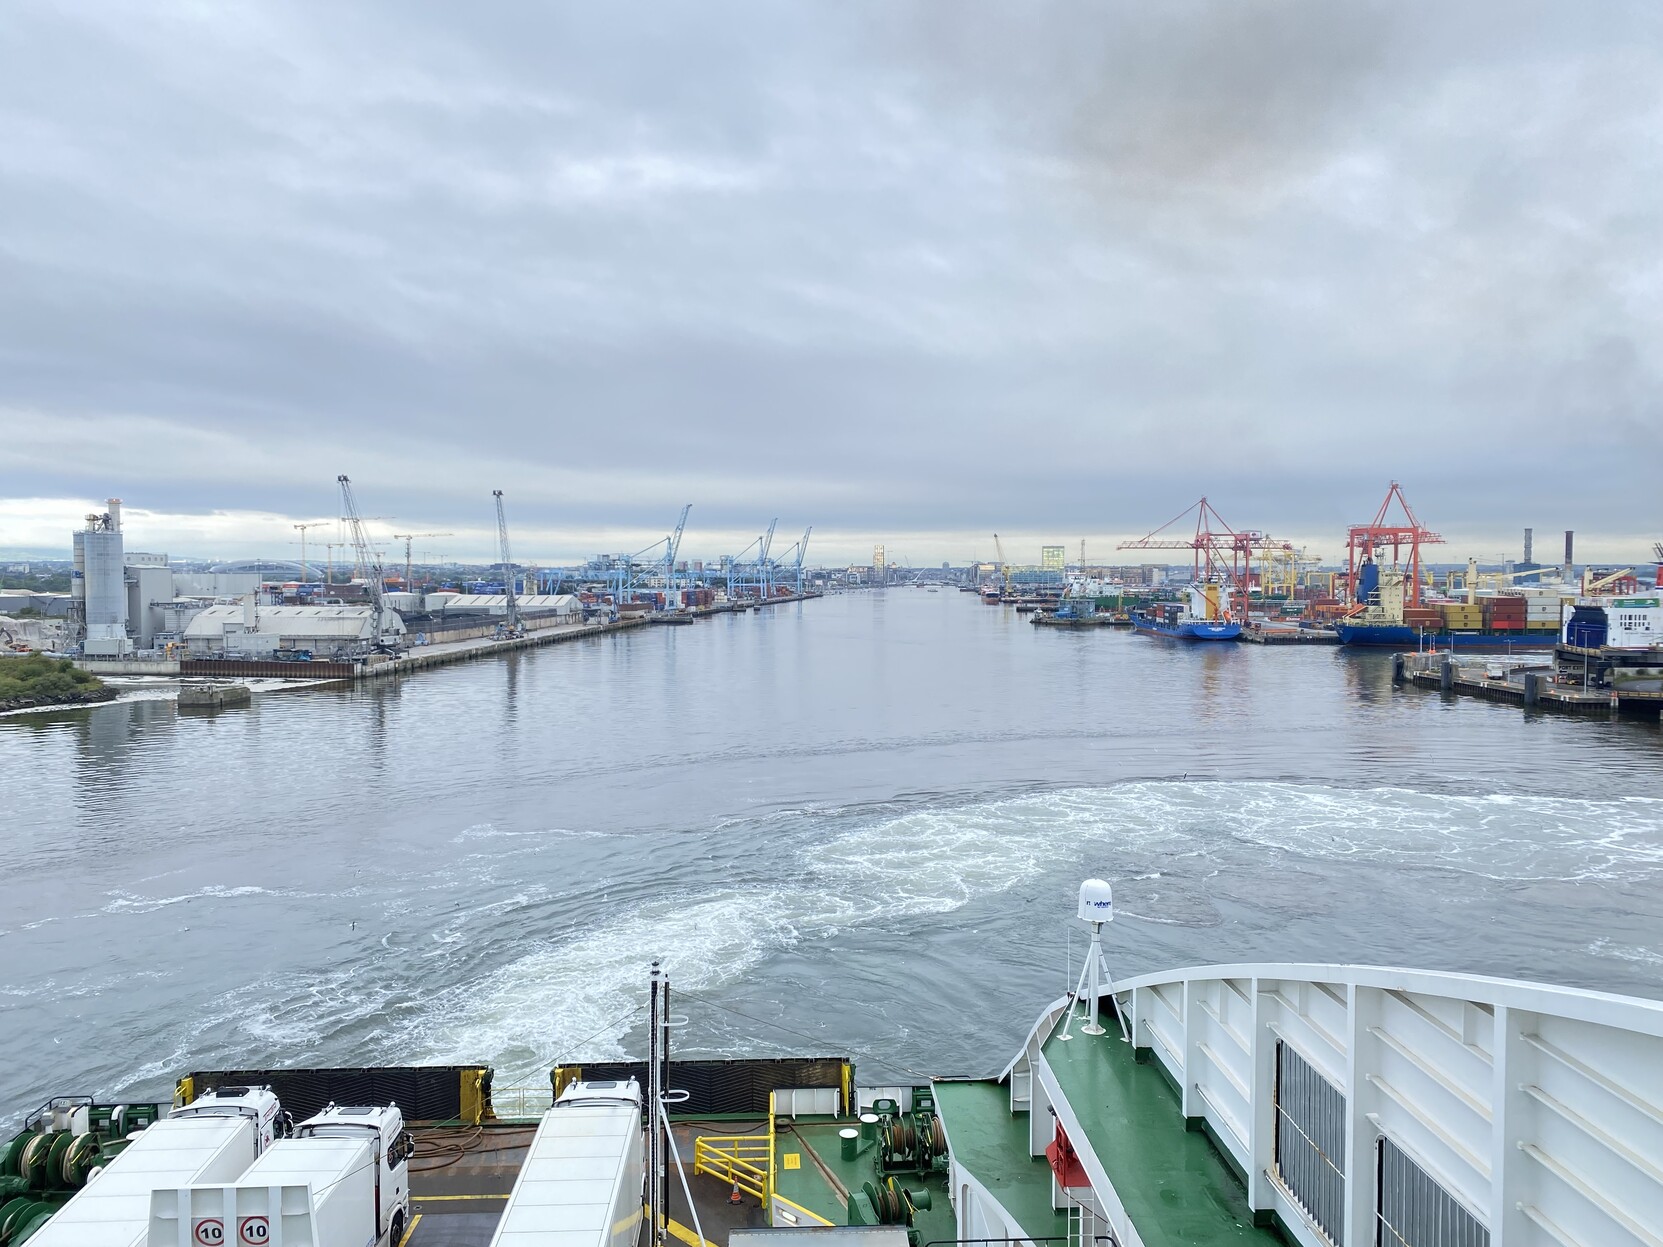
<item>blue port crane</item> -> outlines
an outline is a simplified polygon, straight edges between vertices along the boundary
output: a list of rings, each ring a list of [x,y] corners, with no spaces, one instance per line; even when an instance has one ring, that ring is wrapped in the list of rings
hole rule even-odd
[[[692,504],[688,503],[682,509],[672,536],[667,539],[664,566],[664,580],[666,594],[672,594],[675,589],[675,569],[684,530]]]
[[[648,590],[655,580],[661,581],[666,594],[674,591],[676,580],[675,569],[682,537],[691,508],[691,502],[683,507],[673,533],[634,553],[609,554],[598,556],[584,571],[603,578],[615,604],[622,604],[631,600],[635,592]]]
[[[782,572],[789,566],[795,593],[800,595],[803,591],[803,581],[802,570],[812,526],[810,526],[799,540],[786,550],[774,566],[775,572]]]
[[[727,594],[730,599],[746,595],[747,590],[764,600],[772,596],[773,580],[773,567],[768,557],[778,520],[776,516],[765,532],[727,562]],[[753,550],[757,551],[754,558],[748,558]]]

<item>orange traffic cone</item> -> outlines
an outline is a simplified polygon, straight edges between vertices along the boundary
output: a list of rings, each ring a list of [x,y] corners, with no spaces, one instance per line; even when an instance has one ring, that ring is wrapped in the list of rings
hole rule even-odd
[[[741,1192],[735,1179],[729,1197],[729,1203],[732,1205],[739,1205],[742,1201]]]

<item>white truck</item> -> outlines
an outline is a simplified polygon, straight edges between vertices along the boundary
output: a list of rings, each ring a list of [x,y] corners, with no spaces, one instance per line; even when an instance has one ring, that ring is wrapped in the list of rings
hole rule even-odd
[[[267,1088],[228,1087],[209,1092],[142,1131],[106,1165],[92,1172],[85,1185],[29,1239],[30,1247],[146,1247],[153,1190],[190,1184],[233,1182],[273,1145],[280,1109],[276,1096]]]
[[[409,1221],[408,1159],[415,1147],[398,1107],[339,1107],[332,1104],[297,1126],[290,1137],[276,1142],[232,1184],[182,1186],[155,1190],[149,1207],[150,1247],[319,1247],[398,1247]]]
[[[491,1247],[635,1247],[643,1218],[645,1172],[641,1093],[638,1083],[632,1080],[578,1082],[566,1087],[539,1125],[491,1242]]]

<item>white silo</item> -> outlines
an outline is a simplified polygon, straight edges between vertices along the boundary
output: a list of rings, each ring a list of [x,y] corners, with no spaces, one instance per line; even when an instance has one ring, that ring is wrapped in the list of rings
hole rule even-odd
[[[119,499],[109,499],[107,513],[88,515],[86,529],[74,535],[75,577],[85,630],[83,653],[90,657],[120,657],[132,652],[132,644],[127,632],[127,602]]]

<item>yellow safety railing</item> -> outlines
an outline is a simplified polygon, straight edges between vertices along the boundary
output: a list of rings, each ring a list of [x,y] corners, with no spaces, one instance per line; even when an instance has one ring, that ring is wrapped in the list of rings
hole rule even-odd
[[[709,1174],[768,1204],[772,1186],[770,1173],[772,1148],[768,1138],[755,1135],[741,1136],[698,1136],[694,1144],[695,1174]]]

